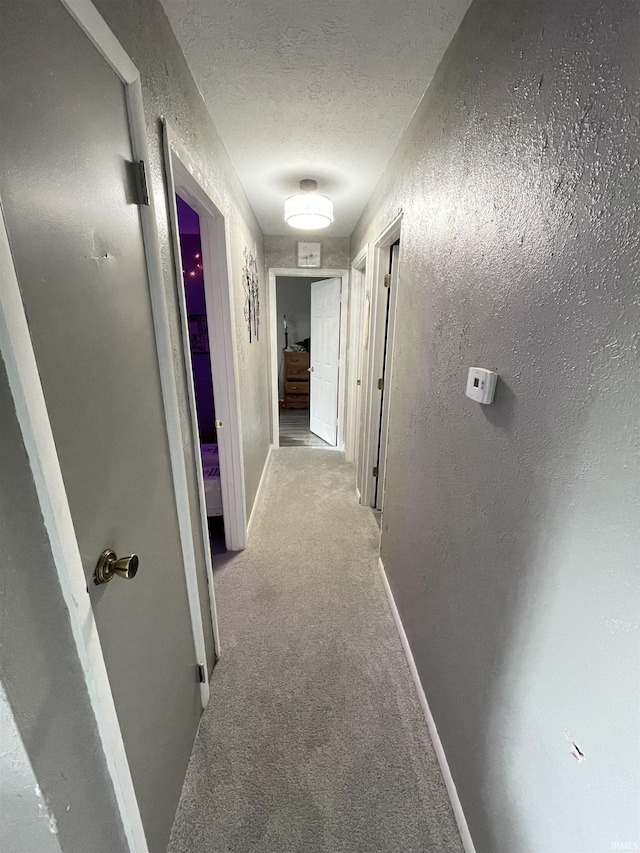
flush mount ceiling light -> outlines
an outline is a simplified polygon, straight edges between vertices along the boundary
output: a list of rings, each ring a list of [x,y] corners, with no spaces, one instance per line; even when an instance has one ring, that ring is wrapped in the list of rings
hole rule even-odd
[[[284,219],[291,227],[307,230],[315,230],[327,227],[333,222],[333,202],[328,197],[316,194],[317,182],[311,179],[300,180],[301,193],[291,196],[285,201],[284,212]]]

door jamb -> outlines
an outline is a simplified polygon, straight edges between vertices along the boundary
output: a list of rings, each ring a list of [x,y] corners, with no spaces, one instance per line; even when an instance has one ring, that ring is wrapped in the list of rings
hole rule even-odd
[[[401,230],[403,214],[401,210],[374,242],[374,246],[371,282],[371,313],[367,375],[366,413],[363,455],[364,463],[360,487],[361,503],[368,506],[373,506],[375,498],[375,479],[373,475],[373,469],[376,459],[378,436],[381,412],[381,395],[378,389],[378,380],[381,375],[384,353],[384,337],[386,314],[381,309],[382,297],[385,293],[384,277],[388,270],[391,245],[401,237]],[[390,294],[394,300],[391,306],[390,317],[391,322],[395,323],[395,294]],[[387,381],[387,391],[392,383]]]
[[[170,224],[183,352],[188,390],[189,412],[189,428],[198,488],[199,517],[196,521],[205,559],[216,656],[220,656],[220,645],[207,521],[205,496],[189,340],[188,315],[182,278],[182,264],[175,197],[178,192],[196,211],[200,217],[203,262],[208,326],[210,330],[211,366],[217,415],[223,422],[218,441],[225,536],[230,552],[246,548],[247,532],[244,470],[238,386],[238,380],[233,301],[230,270],[227,220],[222,202],[201,174],[170,124],[164,120],[164,154],[169,202]]]
[[[277,317],[276,278],[280,276],[312,278],[341,278],[341,298],[338,393],[337,434],[336,450],[344,450],[345,440],[345,417],[346,387],[345,376],[349,282],[349,269],[305,268],[269,268],[269,334],[268,338],[270,371],[271,411],[271,441],[274,448],[279,447],[279,403],[278,380]]]
[[[346,384],[345,423],[345,459],[349,462],[354,462],[357,454],[358,438],[358,426],[359,420],[358,413],[362,396],[362,319],[364,304],[366,269],[362,270],[367,260],[359,255],[357,259],[359,264],[351,263],[348,308],[348,325],[345,379]],[[359,377],[360,385],[356,384]]]
[[[357,376],[360,380],[361,384],[353,415],[354,420],[351,431],[352,438],[351,457],[356,466],[356,491],[359,501],[361,494],[361,482],[364,465],[363,453],[365,440],[365,426],[364,418],[366,406],[368,382],[368,363],[367,359],[369,347],[370,304],[371,280],[370,247],[367,242],[356,255],[351,265],[352,274],[350,296],[354,296],[355,292],[356,273],[361,278],[359,287],[361,288],[355,308],[358,315],[351,325],[352,315],[350,311],[350,331],[349,352],[353,362],[353,352],[356,356]]]

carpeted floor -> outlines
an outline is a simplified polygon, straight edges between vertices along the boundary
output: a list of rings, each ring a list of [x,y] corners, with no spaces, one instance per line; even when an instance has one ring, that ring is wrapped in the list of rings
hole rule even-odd
[[[353,470],[335,450],[291,447],[275,451],[247,551],[217,557],[215,577],[223,656],[213,672],[211,701],[200,726],[169,845],[170,853],[406,853],[460,853],[462,848],[452,811],[377,569],[378,528],[370,510],[356,504]]]

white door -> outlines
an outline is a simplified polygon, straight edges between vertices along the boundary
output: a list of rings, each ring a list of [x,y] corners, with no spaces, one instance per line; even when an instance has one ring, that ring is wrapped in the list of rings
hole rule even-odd
[[[170,458],[139,210],[133,202],[129,165],[133,158],[124,86],[59,0],[27,0],[4,5],[0,40],[0,113],[0,190],[10,243],[91,601],[138,802],[150,849],[164,851],[202,709]],[[132,579],[116,576],[106,584],[94,584],[94,570],[99,557],[108,548],[121,558],[136,553],[140,569]]]
[[[311,283],[311,335],[310,400],[310,430],[333,447],[337,444],[337,423],[341,289],[341,278],[333,278]]]

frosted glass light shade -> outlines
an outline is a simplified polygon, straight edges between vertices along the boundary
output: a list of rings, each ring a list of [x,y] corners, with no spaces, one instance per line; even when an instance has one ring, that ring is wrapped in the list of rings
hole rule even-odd
[[[333,203],[328,197],[311,193],[300,193],[286,199],[284,209],[284,219],[291,227],[307,230],[315,230],[327,227],[333,222]]]

